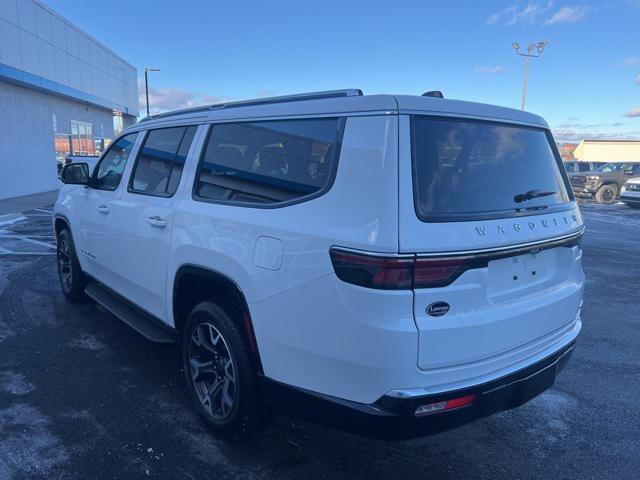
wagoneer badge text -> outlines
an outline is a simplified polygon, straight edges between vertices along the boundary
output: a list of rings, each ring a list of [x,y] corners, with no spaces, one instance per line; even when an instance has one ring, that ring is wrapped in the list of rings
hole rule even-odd
[[[447,314],[450,309],[450,305],[448,303],[441,301],[435,302],[427,306],[426,311],[427,314],[434,317],[438,317]]]
[[[574,213],[570,215],[565,215],[542,219],[538,221],[530,220],[524,223],[514,222],[510,227],[500,224],[497,225],[497,230],[499,234],[505,234],[512,229],[517,232],[521,232],[525,228],[533,231],[539,228],[544,229],[548,229],[553,226],[557,227],[563,225],[572,225],[579,222],[578,216]],[[475,226],[475,232],[480,236],[485,236],[488,232],[486,225]]]

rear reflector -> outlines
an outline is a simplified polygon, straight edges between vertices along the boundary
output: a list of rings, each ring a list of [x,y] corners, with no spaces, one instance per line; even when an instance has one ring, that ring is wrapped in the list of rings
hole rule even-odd
[[[415,416],[420,416],[443,412],[452,410],[472,405],[475,399],[475,395],[466,396],[444,401],[422,405],[415,410]]]

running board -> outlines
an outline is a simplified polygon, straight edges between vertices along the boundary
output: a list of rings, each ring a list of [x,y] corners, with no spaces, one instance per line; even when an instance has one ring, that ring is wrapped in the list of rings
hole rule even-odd
[[[176,334],[174,330],[169,327],[162,324],[157,319],[133,306],[111,291],[97,283],[91,282],[85,287],[85,293],[97,303],[124,322],[130,327],[149,340],[158,343],[174,343],[176,340]]]

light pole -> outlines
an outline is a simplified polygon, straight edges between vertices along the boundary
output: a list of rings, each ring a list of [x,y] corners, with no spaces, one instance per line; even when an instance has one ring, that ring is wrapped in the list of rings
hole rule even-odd
[[[535,44],[536,43],[529,44],[527,49],[527,53],[520,53],[519,50],[520,46],[518,42],[511,43],[516,54],[525,57],[523,88],[521,104],[521,110],[524,110],[525,104],[527,85],[528,79],[529,61],[531,57],[540,57],[549,42],[550,41],[546,40]],[[535,49],[536,53],[532,53]]]
[[[146,105],[146,112],[148,117],[150,115],[149,104],[148,82],[148,72],[157,72],[161,69],[145,67],[144,69],[145,79],[145,83]]]

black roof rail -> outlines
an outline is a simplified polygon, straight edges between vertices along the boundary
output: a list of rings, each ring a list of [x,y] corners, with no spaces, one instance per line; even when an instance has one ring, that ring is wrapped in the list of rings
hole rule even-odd
[[[181,114],[203,112],[228,108],[282,103],[305,100],[311,100],[332,98],[356,96],[362,96],[363,92],[359,89],[345,89],[341,90],[335,90],[314,92],[272,97],[235,101],[176,110],[148,116],[139,121],[142,122],[154,119],[171,117]]]

